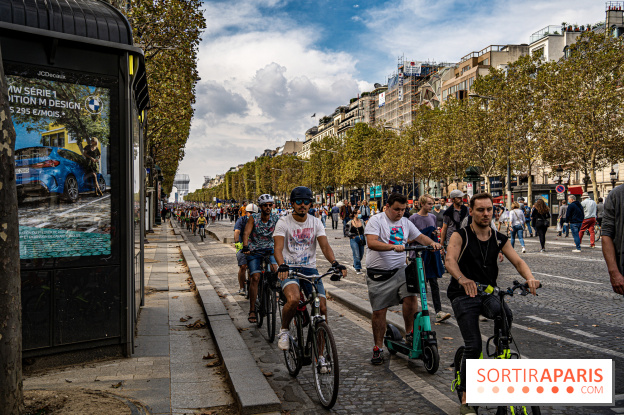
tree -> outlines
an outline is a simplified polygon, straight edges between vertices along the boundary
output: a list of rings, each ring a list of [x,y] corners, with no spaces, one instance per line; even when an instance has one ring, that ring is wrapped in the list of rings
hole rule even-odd
[[[2,61],[2,54],[0,49],[0,125],[1,129],[0,140],[0,403],[0,414],[18,414],[23,408],[23,398],[22,369],[21,363],[22,353],[21,294],[20,260],[19,251],[19,235],[14,155],[16,135],[12,120],[8,97],[8,87],[4,72]]]
[[[598,196],[596,170],[603,168],[624,158],[624,95],[622,88],[624,77],[624,53],[621,39],[600,33],[584,32],[570,48],[569,56],[557,65],[550,66],[544,81],[548,88],[548,93],[545,100],[548,106],[544,122],[551,127],[549,140],[543,154],[544,158],[554,165],[567,165],[568,169],[579,170],[591,178],[594,195]]]

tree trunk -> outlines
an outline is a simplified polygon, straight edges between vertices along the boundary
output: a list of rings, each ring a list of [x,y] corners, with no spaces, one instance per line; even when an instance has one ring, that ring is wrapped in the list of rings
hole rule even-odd
[[[527,188],[527,200],[526,202],[528,206],[533,206],[532,187],[533,183],[532,180],[531,169],[531,165],[529,165],[528,173]]]
[[[486,191],[486,192],[491,194],[491,184],[490,177],[487,175],[485,175]]]
[[[23,408],[22,365],[21,286],[19,252],[19,236],[14,154],[16,134],[11,118],[8,100],[8,90],[2,63],[2,54],[0,49],[0,127],[2,131],[0,135],[0,404],[0,415],[9,414],[19,414]]]

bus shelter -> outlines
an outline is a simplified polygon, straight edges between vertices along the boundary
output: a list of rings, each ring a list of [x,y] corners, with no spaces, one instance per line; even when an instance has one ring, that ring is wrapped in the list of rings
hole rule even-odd
[[[19,240],[22,288],[23,355],[29,357],[83,351],[96,356],[132,354],[135,323],[143,297],[143,233],[145,221],[143,150],[143,136],[149,99],[143,52],[133,44],[131,27],[122,13],[107,3],[95,0],[0,0],[0,38],[2,58],[7,78],[11,112],[17,135],[15,156],[16,184],[18,194]]]

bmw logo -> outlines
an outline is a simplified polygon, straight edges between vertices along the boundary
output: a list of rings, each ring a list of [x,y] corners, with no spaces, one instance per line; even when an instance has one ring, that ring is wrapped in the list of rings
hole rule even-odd
[[[99,97],[95,96],[90,96],[85,100],[86,107],[89,112],[93,114],[97,114],[101,113],[102,107],[102,103]]]

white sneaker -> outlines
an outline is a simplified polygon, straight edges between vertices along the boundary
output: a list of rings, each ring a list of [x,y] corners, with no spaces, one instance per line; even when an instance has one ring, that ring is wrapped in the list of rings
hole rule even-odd
[[[578,249],[573,249],[572,252],[576,253],[580,253],[582,251]]]
[[[522,253],[526,253],[526,251],[525,247],[522,247]]]
[[[289,350],[290,342],[290,335],[289,330],[281,329],[278,335],[278,348],[285,351]]]
[[[327,374],[329,371],[328,366],[325,360],[324,356],[320,356],[318,359],[319,372],[322,374]]]
[[[441,322],[446,320],[452,316],[450,315],[452,314],[441,311],[440,311],[436,314],[436,318],[437,322]]]
[[[240,288],[242,289],[239,289],[238,293],[239,295],[243,295],[244,297],[245,293],[245,288]]]

